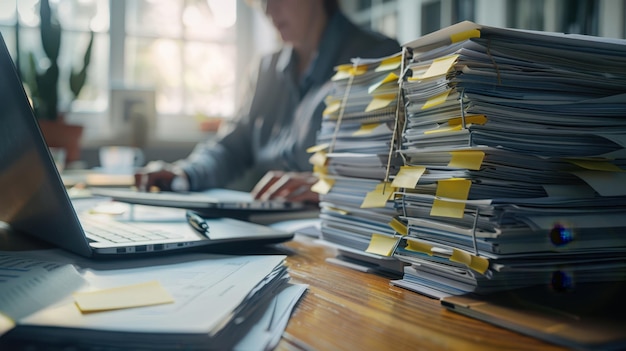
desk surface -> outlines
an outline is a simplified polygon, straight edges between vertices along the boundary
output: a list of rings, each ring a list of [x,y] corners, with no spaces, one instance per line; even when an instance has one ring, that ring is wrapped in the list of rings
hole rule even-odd
[[[564,350],[561,347],[454,313],[443,308],[438,301],[389,284],[389,279],[369,273],[363,273],[329,263],[324,260],[335,255],[333,248],[316,243],[310,238],[298,236],[294,240],[281,246],[292,252],[287,261],[292,279],[296,282],[309,284],[309,289],[300,302],[290,320],[278,350],[310,349],[317,350],[406,350],[410,349],[435,350]]]
[[[369,273],[364,273],[325,262],[326,258],[335,256],[334,248],[316,242],[311,238],[297,235],[294,240],[279,245],[279,253],[288,254],[287,265],[294,282],[309,284],[309,288],[296,307],[277,350],[416,350],[564,350],[557,346],[448,311],[437,301],[401,288],[390,285],[388,278]],[[35,245],[32,239],[19,235],[10,237],[5,232],[0,238],[0,248],[12,250],[29,250],[48,247]]]

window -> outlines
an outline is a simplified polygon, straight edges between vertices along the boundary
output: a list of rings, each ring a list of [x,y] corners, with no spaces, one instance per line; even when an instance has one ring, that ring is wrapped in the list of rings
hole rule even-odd
[[[560,8],[560,15],[557,19],[558,27],[559,25],[558,31],[566,33],[593,35],[599,35],[599,0],[561,0],[557,3]]]
[[[545,20],[544,15],[545,12],[544,7],[544,0],[509,0],[509,9],[507,12],[508,17],[507,20],[511,28],[520,28],[536,30],[544,30],[544,24]]]
[[[108,51],[99,33],[105,32],[108,27],[108,16],[101,16],[102,12],[106,14],[107,0],[88,1],[64,0],[55,2],[51,1],[58,19],[62,25],[61,46],[58,61],[60,69],[59,86],[59,109],[66,112],[74,107],[69,104],[86,104],[95,109],[104,107],[106,99],[106,55]],[[45,69],[50,63],[43,50],[41,43],[39,11],[39,0],[25,0],[15,1],[5,0],[0,3],[0,25],[0,29],[19,68],[20,73],[25,81],[31,72],[29,55],[32,55],[38,71]],[[83,56],[88,43],[90,30],[96,32],[98,37],[94,42],[91,66],[100,66],[100,70],[90,70],[88,83],[81,92],[79,100],[72,101],[69,85],[69,77],[71,70],[78,70],[82,65]]]
[[[156,105],[165,129],[170,134],[185,123],[194,122],[193,118],[181,122],[181,116],[231,116],[234,112],[235,95],[236,49],[236,2],[217,0],[127,0],[124,7],[126,22],[126,29],[124,51],[124,85],[132,87],[153,87],[156,91]]]
[[[59,59],[61,75],[59,84],[61,105],[71,111],[70,118],[86,126],[86,140],[116,138],[110,126],[109,106],[109,88],[154,89],[157,117],[155,133],[156,138],[200,139],[202,134],[197,127],[197,119],[206,116],[226,117],[234,114],[237,73],[237,5],[241,1],[205,0],[49,0],[62,27],[61,53]],[[0,29],[22,71],[27,68],[29,52],[34,54],[39,65],[46,66],[46,60],[41,44],[39,29],[39,0],[1,0],[0,5]],[[91,32],[95,33],[92,58],[86,86],[70,107],[69,73],[71,68],[82,64],[82,57]]]

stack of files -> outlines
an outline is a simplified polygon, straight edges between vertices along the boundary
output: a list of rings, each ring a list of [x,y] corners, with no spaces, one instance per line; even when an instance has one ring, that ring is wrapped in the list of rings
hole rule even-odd
[[[233,256],[194,254],[120,261],[89,261],[68,255],[57,249],[19,252],[0,252],[0,273],[4,277],[0,283],[0,350],[40,349],[173,350],[264,350],[274,348],[280,339],[295,305],[306,289],[306,285],[290,284],[283,255]]]
[[[626,278],[626,162],[626,76],[626,41],[594,37],[488,27],[468,22],[462,22],[406,44],[414,56],[406,63],[402,87],[406,117],[399,153],[405,162],[395,177],[405,177],[402,195],[395,199],[408,233],[398,244],[393,256],[407,263],[403,278],[391,283],[435,297],[473,293],[487,293],[533,285],[551,284],[565,289],[579,282],[618,281]],[[405,174],[413,175],[408,183]]]
[[[312,189],[320,193],[321,240],[337,247],[339,255],[329,261],[368,271],[378,271],[397,275],[402,273],[402,266],[399,261],[391,257],[393,246],[389,245],[390,240],[395,240],[395,232],[390,223],[398,213],[392,198],[393,188],[385,181],[390,175],[395,174],[402,161],[392,150],[396,150],[399,139],[398,114],[399,80],[398,75],[401,70],[402,53],[376,59],[354,59],[352,63],[336,67],[337,72],[333,79],[333,88],[327,99],[316,151],[310,159],[320,180]]]
[[[623,280],[626,275],[624,236],[626,221],[624,217],[624,199],[620,197],[605,198],[602,202],[586,199],[557,199],[542,198],[526,199],[468,200],[465,205],[462,218],[435,218],[429,214],[435,206],[433,196],[417,194],[407,194],[404,199],[407,211],[408,233],[396,250],[394,256],[412,265],[406,267],[403,279],[392,283],[437,298],[449,295],[457,295],[470,292],[482,294],[534,285],[551,284],[558,289],[566,289],[578,283]]]

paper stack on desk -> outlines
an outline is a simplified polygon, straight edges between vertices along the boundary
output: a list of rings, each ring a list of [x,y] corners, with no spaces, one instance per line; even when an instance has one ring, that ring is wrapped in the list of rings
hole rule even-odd
[[[407,263],[404,278],[393,283],[434,297],[471,292],[483,293],[540,284],[551,284],[556,288],[568,289],[578,282],[624,280],[626,272],[626,138],[626,41],[584,36],[494,28],[463,22],[405,44],[414,54],[407,62],[402,89],[406,103],[406,119],[400,153],[405,161],[398,174],[413,171],[413,185],[403,187],[403,196],[395,200],[409,229],[393,256]]]
[[[334,88],[326,100],[327,105],[318,137],[318,145],[323,145],[311,159],[321,181],[312,188],[320,193],[321,239],[338,247],[339,255],[333,262],[341,264],[350,263],[350,267],[366,270],[390,271],[402,274],[402,264],[390,256],[394,247],[386,242],[394,239],[395,232],[388,224],[398,214],[395,205],[391,198],[391,186],[383,190],[384,180],[403,163],[391,151],[400,139],[393,136],[398,134],[397,118],[399,89],[398,80],[402,58],[400,54],[374,59],[354,59],[352,63],[337,67],[337,73],[333,78]]]
[[[201,254],[179,255],[155,258],[139,258],[135,260],[98,262],[81,260],[86,266],[76,269],[76,265],[62,261],[73,257],[53,250],[42,250],[17,254],[13,252],[0,252],[0,272],[10,272],[0,284],[0,318],[14,325],[0,339],[0,349],[153,349],[222,350],[226,349],[259,350],[271,349],[276,346],[285,328],[294,306],[306,289],[306,285],[291,285],[289,279],[282,255],[228,256]],[[51,251],[53,257],[60,257],[60,261],[44,261],[39,256],[46,255]]]

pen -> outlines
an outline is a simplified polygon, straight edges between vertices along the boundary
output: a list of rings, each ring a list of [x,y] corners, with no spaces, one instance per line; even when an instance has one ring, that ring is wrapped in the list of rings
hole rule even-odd
[[[199,233],[205,236],[209,234],[209,226],[205,219],[195,213],[191,211],[187,211],[186,214],[187,220],[188,222],[191,226],[193,228]]]

